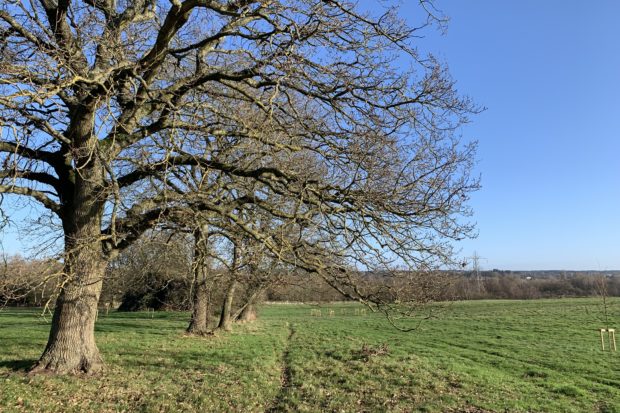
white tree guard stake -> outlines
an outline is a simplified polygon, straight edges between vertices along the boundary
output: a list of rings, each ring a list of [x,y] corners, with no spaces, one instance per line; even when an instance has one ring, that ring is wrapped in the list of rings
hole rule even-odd
[[[602,350],[604,351],[605,349],[605,340],[604,338],[606,332],[608,336],[609,346],[609,350],[611,351],[615,351],[617,350],[615,338],[615,329],[606,329],[602,328],[604,329],[600,329],[600,334]]]

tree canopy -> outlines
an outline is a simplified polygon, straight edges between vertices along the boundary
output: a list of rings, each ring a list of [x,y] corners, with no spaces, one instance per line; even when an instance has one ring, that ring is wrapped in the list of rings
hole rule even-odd
[[[459,96],[445,68],[431,56],[421,55],[414,46],[420,30],[437,20],[428,1],[420,1],[421,27],[410,28],[399,17],[395,6],[367,13],[353,2],[334,0],[43,0],[22,2],[0,2],[0,151],[2,164],[0,192],[33,198],[57,218],[64,234],[64,277],[54,316],[49,342],[37,368],[59,371],[94,371],[102,364],[93,336],[95,314],[106,263],[146,231],[165,221],[179,221],[190,210],[208,211],[221,225],[255,238],[280,259],[321,274],[334,287],[361,301],[380,303],[379,295],[364,290],[347,269],[386,269],[395,265],[420,271],[451,263],[450,241],[471,235],[472,226],[462,218],[469,213],[466,201],[479,182],[470,176],[475,146],[459,142],[458,129],[477,109],[468,98]],[[266,226],[256,225],[260,214],[270,217]]]

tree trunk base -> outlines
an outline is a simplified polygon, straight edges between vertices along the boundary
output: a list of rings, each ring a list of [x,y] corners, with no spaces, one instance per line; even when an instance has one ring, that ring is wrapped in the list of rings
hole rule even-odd
[[[215,331],[219,331],[226,332],[228,333],[233,331],[232,323],[226,323],[228,324],[220,325],[217,327],[216,327]]]
[[[257,318],[257,314],[255,306],[251,303],[248,303],[243,309],[241,313],[237,319],[237,322],[240,323],[252,322],[256,320]]]
[[[204,337],[213,336],[214,334],[215,333],[211,330],[197,330],[193,331],[187,330],[186,331],[185,335],[189,336],[200,337]]]
[[[87,353],[77,354],[73,352],[53,351],[46,351],[38,362],[34,365],[28,374],[42,374],[46,373],[59,374],[85,374],[92,375],[101,372],[104,368],[104,362],[97,348],[91,350]]]
[[[237,321],[237,322],[242,323],[252,322],[256,320],[257,319],[257,315],[255,312],[252,312],[248,313],[244,313]]]
[[[42,355],[30,372],[34,374],[44,372],[60,374],[94,374],[99,372],[105,367],[100,353],[95,341],[94,333],[98,294],[84,294],[80,297],[73,288],[71,291],[64,290],[58,298],[52,321],[52,325],[47,345]]]
[[[186,330],[186,334],[189,335],[202,336],[211,335],[213,334],[211,330],[210,330],[205,326],[200,326],[190,325]]]

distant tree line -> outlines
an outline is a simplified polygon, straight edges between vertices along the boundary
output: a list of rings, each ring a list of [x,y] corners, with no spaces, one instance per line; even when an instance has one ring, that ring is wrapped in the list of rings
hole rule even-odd
[[[179,310],[188,311],[192,309],[192,252],[187,243],[156,237],[136,244],[112,261],[107,269],[106,281],[100,299],[100,307],[116,308],[120,311],[167,310]],[[479,276],[468,272],[441,273],[441,281],[426,273],[419,276],[426,278],[427,286],[419,291],[424,291],[430,300],[517,299],[606,296],[620,296],[620,275],[617,271],[601,272],[575,271],[533,271],[523,272],[494,270],[481,272]],[[4,257],[0,277],[0,305],[11,305],[40,307],[53,303],[58,290],[59,274],[62,268],[61,263],[50,260],[27,259],[20,256]],[[320,302],[342,301],[348,299],[318,277],[302,273],[297,269],[279,268],[280,274],[269,279],[277,281],[261,288],[254,298],[255,304],[261,301]],[[212,264],[208,297],[210,322],[217,323],[229,288],[231,275],[228,269]],[[247,273],[247,268],[237,274],[238,281],[232,293],[231,312],[238,319],[248,298],[256,291],[255,279]],[[365,273],[360,278],[375,286],[392,281],[380,273]],[[415,282],[415,289],[423,285],[423,281]],[[417,296],[416,300],[423,302],[425,298]],[[312,282],[308,282],[308,277],[316,277]]]
[[[452,297],[465,300],[474,299],[530,299],[549,298],[607,296],[620,296],[620,275],[616,272],[591,272],[587,271],[555,272],[515,272],[511,273],[494,271],[481,273],[480,279],[473,274],[464,273],[455,276],[455,280],[449,288],[450,292],[445,298]]]
[[[57,280],[57,275],[61,270],[62,266],[57,261],[49,260],[27,259],[18,255],[2,257],[2,263],[0,269],[0,306],[5,305],[14,305],[40,307],[44,306],[51,298],[55,298],[58,291]]]

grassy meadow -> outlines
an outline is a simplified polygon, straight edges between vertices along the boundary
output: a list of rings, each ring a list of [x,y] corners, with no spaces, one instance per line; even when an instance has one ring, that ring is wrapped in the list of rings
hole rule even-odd
[[[402,333],[392,327],[380,315],[360,315],[355,304],[339,304],[320,306],[275,304],[262,307],[259,321],[237,326],[234,332],[202,338],[184,336],[188,313],[175,313],[114,313],[100,318],[95,332],[108,369],[96,376],[73,376],[27,375],[27,370],[44,349],[50,323],[36,311],[7,308],[0,310],[0,412],[192,412],[197,411],[240,412],[620,412],[620,352],[601,352],[598,329],[604,326],[600,299],[566,299],[529,301],[476,301],[451,303],[437,318],[423,322],[414,332]],[[620,299],[612,299],[608,310],[610,325],[620,331]],[[322,317],[310,315],[321,307]],[[330,308],[334,316],[326,316]]]

